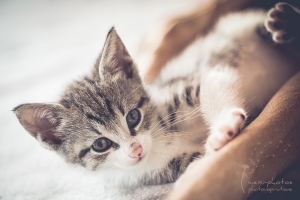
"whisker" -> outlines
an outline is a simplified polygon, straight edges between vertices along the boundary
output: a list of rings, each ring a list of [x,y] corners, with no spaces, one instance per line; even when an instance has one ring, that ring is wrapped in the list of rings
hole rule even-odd
[[[198,108],[196,109],[190,113],[189,114],[191,115],[186,118],[182,117],[179,119],[174,121],[172,124],[168,125],[166,126],[168,127],[163,127],[158,130],[156,131],[158,131],[172,127],[174,125],[186,120],[193,119],[201,115],[201,113],[200,113],[195,116],[194,116],[199,110],[200,112],[200,108]],[[155,136],[157,132],[153,133],[151,134]],[[182,119],[183,118],[185,119]]]
[[[164,120],[169,120],[169,116],[170,117],[175,114],[184,113],[190,114],[189,113],[191,112],[185,111],[176,111],[178,112],[174,112],[169,114],[160,120],[153,126],[151,131],[156,131],[155,128]],[[178,117],[180,117],[184,116],[182,115],[180,116]]]
[[[143,85],[141,83],[140,85],[129,93],[125,98],[127,99],[128,95],[129,96],[139,88]]]
[[[187,114],[182,115],[178,117],[177,118],[172,124],[166,127],[167,128],[168,128],[173,125],[174,125],[180,120],[186,116],[189,115],[193,115],[196,111],[197,113],[199,108],[196,108],[196,109],[192,111],[187,113]],[[168,115],[161,120],[156,124],[158,124],[167,117],[171,115],[172,114]],[[150,131],[157,131],[155,130],[154,129],[154,128]],[[186,112],[188,111],[184,111],[182,112]]]

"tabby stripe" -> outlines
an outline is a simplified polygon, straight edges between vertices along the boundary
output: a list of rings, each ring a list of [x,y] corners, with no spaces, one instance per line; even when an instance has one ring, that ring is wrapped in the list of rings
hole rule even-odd
[[[71,107],[70,102],[64,99],[63,98],[60,102],[60,104],[62,104],[65,108],[70,109]]]
[[[95,97],[93,92],[88,88],[87,87],[87,91],[89,95],[94,101],[95,102],[100,106],[98,107],[103,107],[102,101],[101,103],[96,97]]]
[[[180,102],[177,94],[176,96],[175,94],[174,99],[175,108],[178,109],[180,105]]]
[[[141,97],[137,105],[137,108],[141,108],[144,104],[144,103],[149,101],[149,98],[147,97]]]
[[[190,158],[190,163],[194,161],[196,159],[200,158],[201,154],[200,152],[196,152],[192,154]]]
[[[97,160],[97,162],[94,162],[94,166],[92,166],[92,170],[97,170],[99,166],[105,162],[107,158],[107,155],[108,157],[109,153],[104,153],[106,154],[101,154],[96,156],[95,160]]]
[[[89,113],[87,113],[86,116],[88,119],[93,120],[103,125],[105,125],[104,121],[103,121],[100,119],[96,117]]]
[[[199,84],[196,89],[195,97],[196,95],[197,99],[199,97],[200,89],[200,84]]]
[[[162,127],[166,127],[167,125],[161,116],[158,116],[159,123],[160,123]]]
[[[107,99],[105,99],[105,102],[108,110],[111,115],[114,116],[115,114],[115,113],[112,107],[111,102]]]
[[[73,95],[70,95],[70,98],[72,102],[75,106],[76,107],[83,113],[85,113],[85,112],[82,105],[78,104],[76,100],[75,100]]]
[[[131,136],[136,136],[136,131],[134,129],[130,129]]]
[[[78,159],[82,159],[90,150],[90,148],[86,148],[86,149],[81,150],[78,157],[80,158]]]
[[[98,130],[92,127],[91,128],[90,127],[91,131],[97,133],[98,135],[102,135]]]
[[[178,158],[173,158],[169,163],[168,165],[170,169],[172,172],[173,178],[177,178],[178,175],[180,171],[182,163],[182,159],[184,158],[181,157],[176,157]]]
[[[104,98],[104,96],[100,91],[98,87],[95,87],[96,91],[96,94],[102,98]]]
[[[122,105],[118,105],[118,108],[122,115],[123,115],[124,117],[125,113],[124,109]]]
[[[85,88],[86,87],[86,84],[83,82],[82,81],[76,81],[76,89],[79,89],[79,87],[78,86]],[[78,86],[77,85],[78,85]]]
[[[94,85],[95,84],[94,80],[93,80],[86,76],[85,78],[84,76],[84,80],[90,84],[90,85]]]
[[[185,92],[186,98],[186,102],[189,106],[193,107],[194,105],[192,100],[191,93],[192,87],[187,87]]]
[[[174,122],[176,117],[176,114],[175,114],[172,106],[170,104],[168,108],[169,117],[169,121],[172,125],[172,122]]]
[[[150,118],[149,117],[145,117],[143,120],[143,127],[145,130],[149,130],[150,128]]]

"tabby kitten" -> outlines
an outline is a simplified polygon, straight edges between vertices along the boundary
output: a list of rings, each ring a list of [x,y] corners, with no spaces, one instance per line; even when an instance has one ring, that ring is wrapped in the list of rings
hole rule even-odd
[[[109,32],[103,49],[91,73],[79,80],[74,82],[68,87],[58,103],[46,103],[23,104],[14,109],[19,121],[27,131],[46,147],[59,153],[67,162],[79,164],[91,170],[99,171],[112,182],[129,185],[140,184],[159,184],[173,182],[182,174],[190,162],[205,153],[212,153],[219,149],[235,137],[243,127],[257,116],[272,96],[297,70],[295,60],[291,60],[280,45],[275,47],[264,40],[266,33],[263,23],[267,13],[261,11],[249,11],[230,15],[222,19],[208,36],[198,39],[180,55],[166,66],[161,75],[151,86],[142,82],[138,70],[114,28]],[[298,36],[292,27],[291,15],[299,16],[299,11],[287,4],[277,4],[275,9],[269,12],[266,22],[266,27],[272,34],[274,41],[278,43],[292,42]],[[289,39],[284,35],[289,34]]]

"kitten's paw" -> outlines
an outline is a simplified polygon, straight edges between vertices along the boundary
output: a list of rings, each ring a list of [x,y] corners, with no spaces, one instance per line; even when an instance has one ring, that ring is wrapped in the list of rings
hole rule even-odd
[[[221,148],[234,138],[240,131],[244,124],[246,119],[246,114],[244,110],[239,108],[235,108],[231,110],[230,110],[226,117],[222,120],[222,124],[216,126],[212,128],[212,132],[208,138],[205,145],[206,150],[206,154],[210,154],[213,153]]]
[[[280,2],[282,3],[277,3],[274,8],[273,8],[268,12],[268,16],[266,20],[265,21],[265,26],[268,31],[272,34],[272,38],[274,42],[283,44],[291,42],[298,38],[300,34],[300,10],[294,7],[289,4]]]

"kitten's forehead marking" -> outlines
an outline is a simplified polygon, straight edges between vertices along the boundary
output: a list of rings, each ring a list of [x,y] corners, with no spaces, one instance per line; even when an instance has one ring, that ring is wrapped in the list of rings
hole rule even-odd
[[[141,97],[136,107],[139,108],[141,108],[145,103],[149,102],[149,98],[147,97]]]
[[[91,127],[90,130],[95,133],[99,135],[102,135],[102,133],[95,128]]]
[[[86,115],[87,119],[92,120],[104,126],[105,126],[105,122],[97,117],[96,117],[89,113],[86,113]]]
[[[118,104],[118,106],[117,106],[119,110],[123,117],[125,115],[125,111],[123,105],[122,104]]]

